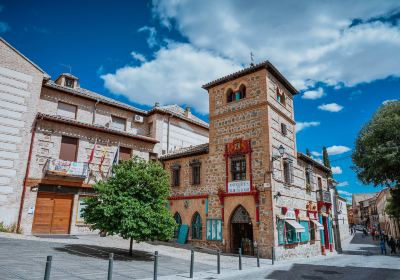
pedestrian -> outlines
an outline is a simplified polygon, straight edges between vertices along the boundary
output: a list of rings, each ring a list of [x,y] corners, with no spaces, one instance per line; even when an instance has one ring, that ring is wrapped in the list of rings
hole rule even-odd
[[[391,249],[391,254],[396,254],[396,244],[392,236],[389,241],[389,246]]]
[[[400,239],[397,239],[396,243],[398,251],[400,252]]]
[[[382,256],[384,253],[385,255],[387,254],[385,240],[384,238],[381,238],[380,243],[381,252]]]
[[[372,240],[375,240],[375,230],[372,230],[371,233]]]

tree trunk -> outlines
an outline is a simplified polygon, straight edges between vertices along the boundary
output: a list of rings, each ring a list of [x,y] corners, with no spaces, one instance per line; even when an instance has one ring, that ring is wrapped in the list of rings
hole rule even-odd
[[[133,254],[132,250],[133,244],[133,237],[131,237],[130,240],[130,244],[129,255],[132,256]]]

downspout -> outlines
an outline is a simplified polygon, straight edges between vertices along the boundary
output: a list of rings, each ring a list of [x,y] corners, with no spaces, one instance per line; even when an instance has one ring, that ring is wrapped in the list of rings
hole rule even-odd
[[[23,186],[19,211],[17,227],[16,232],[18,233],[20,230],[22,215],[23,208],[24,206],[24,202],[26,191],[27,183],[29,175],[30,166],[34,141],[36,131],[37,123],[37,118],[35,118],[33,126],[33,130],[32,132],[30,146],[29,151],[28,158],[25,175]]]

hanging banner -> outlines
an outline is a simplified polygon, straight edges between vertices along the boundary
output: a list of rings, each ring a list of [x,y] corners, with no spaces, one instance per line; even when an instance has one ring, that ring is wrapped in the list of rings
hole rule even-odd
[[[46,172],[51,175],[68,176],[86,178],[88,174],[88,165],[87,163],[77,162],[73,162],[56,159],[52,159],[48,161],[47,166]]]

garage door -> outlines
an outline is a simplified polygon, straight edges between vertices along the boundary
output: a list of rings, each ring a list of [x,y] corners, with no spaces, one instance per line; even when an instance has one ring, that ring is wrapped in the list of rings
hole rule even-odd
[[[73,195],[66,194],[62,194],[43,192],[39,192],[37,197],[35,209],[34,219],[32,229],[32,233],[39,234],[68,234],[69,232],[71,217],[71,213],[73,201]]]

